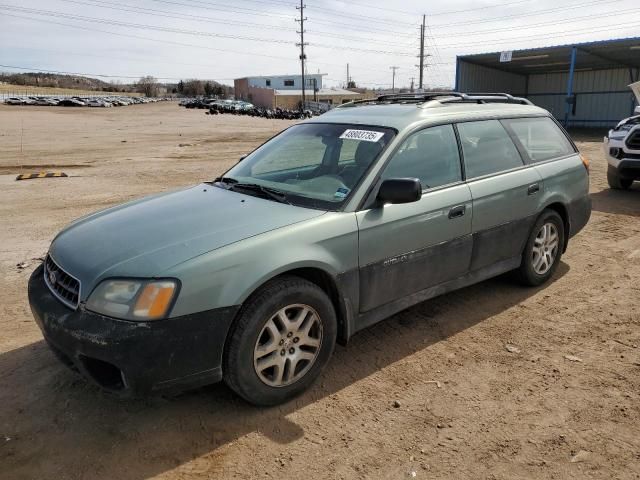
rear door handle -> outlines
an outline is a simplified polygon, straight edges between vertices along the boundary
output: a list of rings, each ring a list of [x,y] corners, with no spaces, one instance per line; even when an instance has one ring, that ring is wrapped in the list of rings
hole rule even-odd
[[[464,205],[460,205],[452,208],[449,212],[448,218],[451,219],[458,218],[464,216],[466,212],[466,206]]]
[[[533,184],[528,187],[528,195],[533,195],[539,192],[540,191],[540,187],[539,184],[535,183],[537,184]]]

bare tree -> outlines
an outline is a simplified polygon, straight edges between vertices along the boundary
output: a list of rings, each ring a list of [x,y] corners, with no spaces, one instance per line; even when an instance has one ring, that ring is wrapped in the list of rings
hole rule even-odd
[[[202,81],[193,79],[195,80],[189,80],[184,83],[184,95],[189,96],[201,96],[205,94],[204,84]]]
[[[159,90],[159,85],[157,79],[151,76],[145,76],[140,79],[137,84],[137,92],[142,93],[147,97],[154,97],[158,96]]]

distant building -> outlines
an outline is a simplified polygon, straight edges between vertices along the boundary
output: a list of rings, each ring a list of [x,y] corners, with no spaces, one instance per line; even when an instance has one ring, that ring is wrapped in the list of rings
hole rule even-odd
[[[279,108],[294,109],[299,108],[302,98],[302,80],[301,75],[258,76],[234,79],[234,86],[236,99],[250,102],[257,106],[268,108]],[[315,101],[331,105],[338,105],[365,97],[360,93],[339,88],[323,88],[323,77],[327,74],[305,74],[305,98],[307,102]]]

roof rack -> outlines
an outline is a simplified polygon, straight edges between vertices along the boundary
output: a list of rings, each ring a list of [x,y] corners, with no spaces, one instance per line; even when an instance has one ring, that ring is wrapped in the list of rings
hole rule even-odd
[[[474,103],[506,103],[526,105],[533,105],[533,103],[526,98],[516,97],[506,93],[469,93],[467,94],[461,94],[463,101]]]
[[[505,103],[527,105],[534,105],[527,99],[513,96],[506,93],[472,93],[448,92],[443,92],[410,93],[394,94],[388,94],[379,96],[373,99],[366,99],[353,101],[339,106],[342,107],[350,107],[363,105],[390,104],[423,104],[432,101],[436,101],[441,104],[452,103],[473,103],[477,104],[496,103]]]

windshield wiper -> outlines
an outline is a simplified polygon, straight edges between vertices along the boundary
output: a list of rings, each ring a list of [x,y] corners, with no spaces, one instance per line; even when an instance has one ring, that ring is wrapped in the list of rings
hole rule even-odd
[[[251,183],[240,183],[237,179],[230,177],[218,177],[211,183],[221,183],[227,185],[226,189],[230,190],[243,189],[261,193],[265,196],[281,203],[292,204],[287,198],[287,195],[281,191],[273,188]]]
[[[214,184],[214,183],[233,184],[237,184],[238,180],[235,179],[230,177],[218,177],[213,180],[214,181],[208,182],[204,182]]]
[[[236,180],[235,183],[231,182],[226,182],[229,183],[228,189],[233,191],[240,190],[247,190],[260,193],[269,198],[273,200],[291,205],[291,202],[287,199],[287,195],[283,192],[279,190],[269,187],[263,186],[258,184],[246,183],[238,183]],[[233,179],[226,179],[229,180],[235,180]]]

